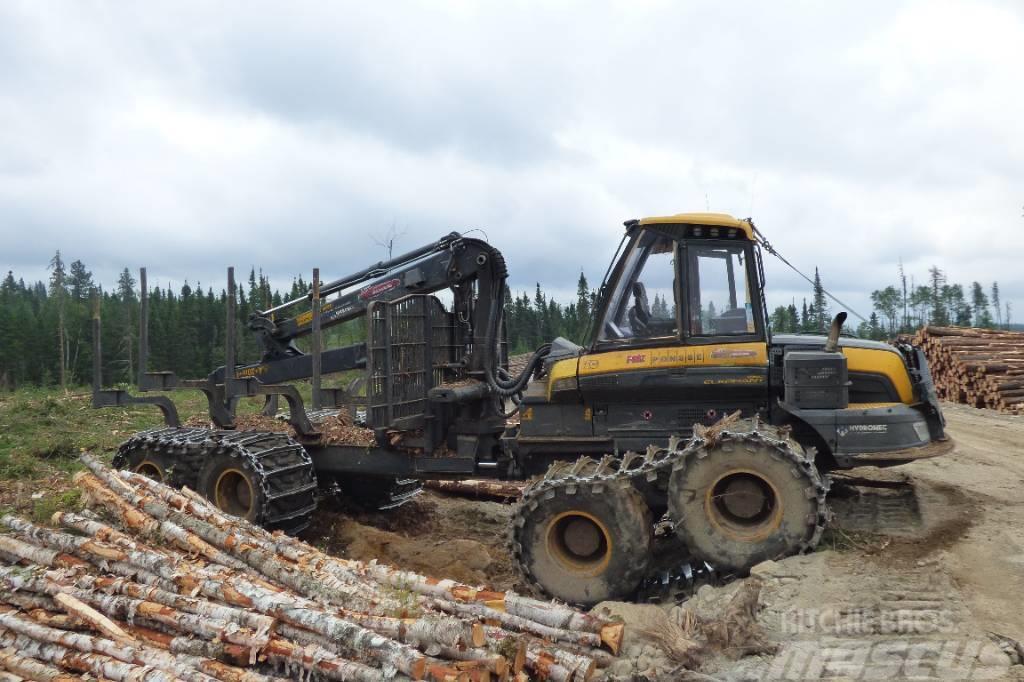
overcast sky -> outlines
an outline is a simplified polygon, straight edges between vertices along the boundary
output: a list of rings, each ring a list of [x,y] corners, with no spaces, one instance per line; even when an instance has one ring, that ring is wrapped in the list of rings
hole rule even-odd
[[[480,228],[506,255],[516,290],[539,282],[565,299],[582,269],[595,284],[603,274],[628,218],[707,209],[752,217],[784,255],[804,270],[820,267],[827,287],[866,314],[870,290],[895,281],[898,259],[920,281],[934,263],[959,282],[999,280],[1005,298],[1019,301],[1024,320],[1024,2],[641,2],[507,3],[0,2],[0,267],[28,280],[46,277],[45,264],[58,247],[68,261],[81,258],[108,288],[122,267],[149,266],[151,280],[223,285],[225,265],[262,267],[281,286],[318,265],[329,279],[383,258],[375,239],[397,228],[396,252],[408,250],[450,231]],[[769,303],[799,302],[808,288],[780,263],[768,262]]]

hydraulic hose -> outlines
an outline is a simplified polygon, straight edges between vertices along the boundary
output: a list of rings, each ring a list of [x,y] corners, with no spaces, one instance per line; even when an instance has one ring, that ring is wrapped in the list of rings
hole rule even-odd
[[[505,280],[501,278],[496,282],[495,293],[495,300],[497,304],[492,306],[488,316],[485,356],[485,374],[489,387],[498,395],[502,397],[508,397],[522,392],[536,368],[548,354],[551,348],[550,344],[544,344],[534,352],[523,371],[514,379],[503,380],[499,375],[499,366],[495,351],[496,341],[502,318],[502,303],[504,299]]]

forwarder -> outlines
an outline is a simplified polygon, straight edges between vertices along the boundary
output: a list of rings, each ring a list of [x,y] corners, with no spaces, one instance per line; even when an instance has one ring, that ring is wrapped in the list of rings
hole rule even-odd
[[[153,403],[164,411],[166,427],[139,433],[121,446],[114,464],[198,490],[225,510],[274,528],[297,533],[307,525],[321,490],[332,486],[379,507],[397,506],[416,493],[422,478],[535,478],[514,511],[511,551],[526,581],[550,596],[581,604],[631,596],[650,569],[655,522],[667,519],[692,557],[737,575],[760,561],[813,549],[827,521],[828,471],[838,468],[896,465],[948,452],[951,446],[923,352],[913,347],[839,337],[845,312],[835,317],[829,337],[771,334],[767,324],[761,247],[770,248],[750,221],[712,213],[691,213],[626,221],[624,238],[601,287],[590,340],[582,347],[559,337],[538,349],[515,377],[508,372],[503,322],[507,270],[502,254],[487,242],[452,233],[432,244],[311,290],[308,295],[253,315],[248,324],[264,349],[258,363],[235,363],[233,324],[228,324],[226,364],[202,380],[184,381],[167,372],[140,375],[140,390],[199,389],[207,395],[212,428],[184,428],[169,398],[100,390],[97,366],[95,406]],[[268,414],[283,395],[294,434],[236,429],[235,408],[240,398],[265,396]],[[365,390],[321,390],[314,399],[332,407],[308,412],[292,382],[346,370],[365,370]],[[366,319],[366,343],[305,353],[295,341],[310,334],[313,348],[320,348],[320,329],[362,317]],[[355,445],[323,437],[329,422],[341,413],[354,416],[368,438]],[[139,357],[145,366],[145,295]],[[233,319],[234,283],[229,269],[229,320]]]

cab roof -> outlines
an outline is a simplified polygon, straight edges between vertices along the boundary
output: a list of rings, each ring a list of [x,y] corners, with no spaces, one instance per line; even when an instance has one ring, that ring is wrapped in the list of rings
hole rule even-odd
[[[739,230],[750,240],[754,239],[752,223],[747,219],[738,219],[728,214],[705,212],[701,213],[680,213],[674,215],[644,218],[638,221],[639,225],[679,225],[683,224],[688,225],[706,226],[732,228]]]

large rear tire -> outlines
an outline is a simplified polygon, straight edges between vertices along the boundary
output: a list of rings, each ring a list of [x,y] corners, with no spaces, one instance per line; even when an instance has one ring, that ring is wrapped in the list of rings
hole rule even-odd
[[[219,453],[212,456],[200,472],[198,480],[198,492],[213,503],[220,510],[228,514],[242,518],[254,523],[259,523],[266,504],[265,496],[260,483],[260,477],[246,458],[231,455],[227,453]]]
[[[812,549],[817,542],[827,514],[824,502],[825,487],[812,463],[800,451],[769,443],[748,434],[728,435],[692,453],[672,471],[669,487],[669,510],[678,534],[695,557],[705,560],[719,571],[745,575],[751,567],[764,560],[776,559]]]
[[[513,517],[513,553],[523,575],[532,586],[547,595],[571,603],[588,606],[607,600],[627,598],[633,594],[646,573],[650,562],[652,527],[650,512],[641,494],[626,481],[568,483],[538,489],[536,493],[526,492]]]

